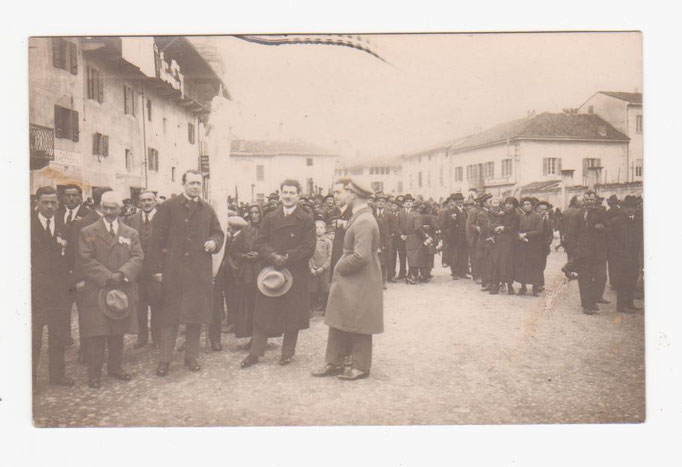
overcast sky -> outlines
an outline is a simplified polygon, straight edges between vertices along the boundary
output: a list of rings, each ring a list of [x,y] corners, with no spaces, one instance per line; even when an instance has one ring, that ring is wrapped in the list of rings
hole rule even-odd
[[[299,139],[326,147],[345,156],[378,156],[397,155],[434,146],[472,133],[504,121],[525,117],[528,110],[557,112],[567,107],[577,107],[598,90],[627,91],[642,90],[641,37],[638,33],[575,33],[569,34],[392,35],[370,36],[375,49],[388,63],[355,49],[334,46],[304,45],[269,46],[254,44],[230,37],[210,37],[222,55],[226,70],[225,79],[234,103],[233,135],[244,138]]]

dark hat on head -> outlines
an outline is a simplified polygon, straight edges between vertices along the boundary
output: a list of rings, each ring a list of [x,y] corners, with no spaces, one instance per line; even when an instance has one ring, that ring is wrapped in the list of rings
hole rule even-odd
[[[375,198],[378,199],[387,199],[387,196],[382,192],[384,191],[379,191],[375,193]]]
[[[324,195],[324,200],[331,198],[332,200],[334,199],[334,195],[330,193],[325,196]]]
[[[412,195],[408,193],[409,194],[404,195],[402,200],[403,202],[408,200],[415,201],[415,200],[412,196]]]
[[[614,194],[612,194],[607,200],[608,203],[613,203],[618,204],[619,202],[619,201],[618,197]]]
[[[506,198],[505,197],[504,203],[507,204],[511,204],[515,207],[518,207],[519,203],[518,199],[516,197],[510,196]]]
[[[544,205],[548,208],[546,209],[551,209],[552,206],[551,205],[549,202],[542,200],[544,201],[540,201],[535,204],[535,207],[537,207],[541,205]]]
[[[448,199],[455,201],[460,200],[464,200],[464,197],[462,193],[460,192],[456,192],[458,193],[452,193],[449,197]]]
[[[489,199],[493,197],[493,195],[489,193],[483,193],[476,198],[476,202],[481,203],[483,203]]]
[[[116,320],[121,320],[127,318],[131,311],[132,301],[128,292],[128,286],[124,284],[119,284],[115,285],[108,285],[99,290],[98,301],[100,311],[109,318]]]
[[[636,197],[629,195],[627,195],[621,204],[624,207],[636,207],[639,203]]]
[[[523,197],[522,199],[521,197],[520,203],[521,205],[525,203],[526,202],[530,202],[532,206],[533,205],[535,204],[535,199],[532,197]]]
[[[262,294],[269,297],[278,297],[287,293],[290,289],[293,283],[293,277],[288,269],[284,268],[278,270],[273,266],[267,266],[261,270],[257,278],[257,287]]]

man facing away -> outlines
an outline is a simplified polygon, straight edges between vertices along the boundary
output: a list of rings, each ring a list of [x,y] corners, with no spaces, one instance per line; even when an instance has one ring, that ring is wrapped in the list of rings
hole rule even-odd
[[[320,370],[313,371],[312,375],[318,377],[337,375],[340,379],[353,380],[369,377],[372,358],[372,335],[383,332],[383,282],[379,256],[380,240],[379,228],[368,202],[372,194],[371,189],[357,181],[351,181],[349,187],[351,194],[350,198],[353,214],[349,221],[344,239],[344,252],[334,271],[325,321],[329,328],[327,347],[325,359],[326,363]],[[351,356],[351,366],[345,373],[343,362],[347,356]]]

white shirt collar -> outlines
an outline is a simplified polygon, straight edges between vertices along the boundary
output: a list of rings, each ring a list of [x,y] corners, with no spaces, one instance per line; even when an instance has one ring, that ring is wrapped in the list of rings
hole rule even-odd
[[[295,205],[289,208],[282,206],[283,208],[284,215],[287,216],[293,213],[297,206]]]
[[[43,228],[46,228],[48,218],[47,218],[41,214],[43,213],[38,212],[38,218]],[[55,218],[53,215],[50,219],[50,229],[51,233],[54,233],[55,223]]]
[[[80,203],[79,205],[72,209],[69,209],[67,206],[65,209],[64,221],[66,222],[66,221],[71,214],[73,214],[73,219],[75,219],[76,214],[80,207]]]
[[[144,212],[146,211],[140,210],[142,216],[143,221],[147,215],[150,221],[153,219],[153,218],[156,212],[156,208],[154,208],[148,213]]]
[[[182,195],[185,196],[186,199],[190,201],[198,201],[200,197],[198,196],[194,198],[191,198],[183,191]]]
[[[110,229],[110,225],[112,225],[115,233],[118,234],[119,226],[118,219],[116,219],[112,222],[110,223],[104,218],[102,218],[103,221],[108,232]]]
[[[353,206],[352,211],[353,214],[364,208],[368,207],[368,206],[367,202],[361,204]]]

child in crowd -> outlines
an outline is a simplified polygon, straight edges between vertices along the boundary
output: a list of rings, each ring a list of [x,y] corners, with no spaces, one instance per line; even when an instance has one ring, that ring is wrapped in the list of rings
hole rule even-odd
[[[309,261],[309,269],[310,275],[309,284],[311,315],[316,311],[320,311],[324,314],[330,287],[329,278],[329,269],[331,261],[332,243],[326,235],[326,223],[322,220],[315,221],[317,239],[315,252]]]

